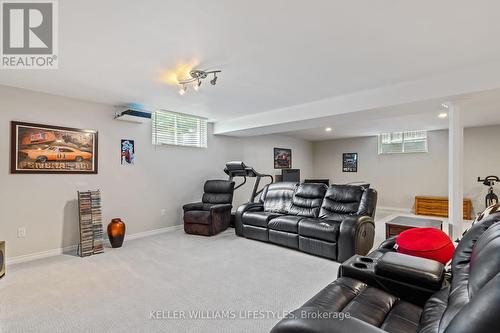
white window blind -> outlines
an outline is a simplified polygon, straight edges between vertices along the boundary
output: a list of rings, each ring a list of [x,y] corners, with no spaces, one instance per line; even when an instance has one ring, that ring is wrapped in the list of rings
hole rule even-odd
[[[410,131],[402,132],[384,133],[379,135],[378,150],[379,154],[410,153],[428,152],[427,131],[418,130],[420,131]]]
[[[160,145],[162,144],[184,146],[206,148],[207,146],[207,120],[199,117],[167,111],[157,111],[153,113],[152,120],[152,143],[156,145]]]

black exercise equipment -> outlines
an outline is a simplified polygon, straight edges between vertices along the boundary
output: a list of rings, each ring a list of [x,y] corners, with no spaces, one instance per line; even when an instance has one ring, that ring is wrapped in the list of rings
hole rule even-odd
[[[490,205],[498,204],[499,200],[498,196],[494,194],[493,186],[495,185],[495,182],[499,182],[500,180],[497,176],[488,176],[482,180],[479,176],[478,178],[478,182],[482,182],[484,185],[489,187],[488,193],[485,198],[485,205],[487,209]]]
[[[261,174],[251,167],[247,166],[241,161],[230,161],[232,162],[227,162],[224,171],[229,177],[229,180],[233,180],[233,178],[238,177],[243,177],[243,182],[237,185],[234,189],[235,190],[239,188],[245,184],[247,180],[247,177],[256,178],[252,192],[249,202],[254,202],[255,198],[263,191],[264,187],[268,184],[264,185],[260,190],[259,188],[260,182],[262,178],[269,178],[270,180],[269,184],[272,184],[274,180],[273,176],[266,174]]]
[[[282,182],[293,182],[300,183],[300,169],[282,169]]]
[[[330,180],[328,179],[306,179],[305,178],[304,183],[317,183],[324,184],[328,186],[330,186]]]

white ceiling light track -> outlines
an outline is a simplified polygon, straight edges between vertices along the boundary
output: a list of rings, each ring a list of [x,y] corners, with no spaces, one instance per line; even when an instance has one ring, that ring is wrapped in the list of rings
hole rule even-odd
[[[188,86],[191,85],[195,91],[198,91],[202,83],[202,81],[206,79],[209,75],[213,75],[213,77],[210,81],[211,85],[216,85],[217,79],[218,79],[217,74],[222,72],[219,70],[215,70],[207,71],[196,69],[190,70],[190,78],[182,79],[178,81],[180,87],[179,94],[184,95],[187,91]]]

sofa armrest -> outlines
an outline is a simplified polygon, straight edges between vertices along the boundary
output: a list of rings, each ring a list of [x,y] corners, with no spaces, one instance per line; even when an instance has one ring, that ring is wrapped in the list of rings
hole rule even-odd
[[[243,225],[242,218],[243,214],[247,211],[263,211],[263,204],[261,203],[255,203],[249,202],[238,207],[235,214],[235,231],[236,235],[241,236],[243,236]]]
[[[381,243],[378,248],[380,250],[391,251],[395,251],[394,247],[396,243],[397,236],[393,236],[388,238]]]
[[[381,276],[406,283],[420,286],[425,288],[437,290],[441,289],[444,277],[444,265],[438,261],[398,253],[392,252],[387,252],[380,258],[375,266],[375,274]]]
[[[228,211],[230,212],[232,208],[232,205],[230,204],[215,204],[216,205],[212,205],[210,208],[211,213],[225,213],[223,212]]]
[[[355,254],[365,255],[370,251],[373,246],[375,227],[373,219],[368,216],[349,216],[341,222],[339,235],[337,244],[338,252],[337,261],[342,263]]]
[[[189,203],[184,205],[183,208],[184,212],[188,211],[197,210],[207,210],[206,208],[206,204],[205,204],[201,202],[197,202],[193,203]]]
[[[316,307],[303,307],[288,314],[286,318],[282,320],[272,329],[270,333],[318,333],[322,332],[329,333],[386,333],[386,331],[351,316],[346,313],[338,312],[337,313]]]

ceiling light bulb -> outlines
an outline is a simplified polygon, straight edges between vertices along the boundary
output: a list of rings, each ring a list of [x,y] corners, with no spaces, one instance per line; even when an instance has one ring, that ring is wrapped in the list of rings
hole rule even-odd
[[[437,116],[442,119],[447,118],[448,114],[445,112],[441,113]]]
[[[184,95],[186,93],[187,89],[188,88],[184,85],[183,84],[179,90],[179,94],[182,95]]]
[[[329,132],[333,130],[332,129],[331,127],[327,127],[326,129],[325,127],[325,131]]]
[[[199,80],[193,85],[194,90],[197,91],[198,91],[201,85],[201,80],[197,79]]]

